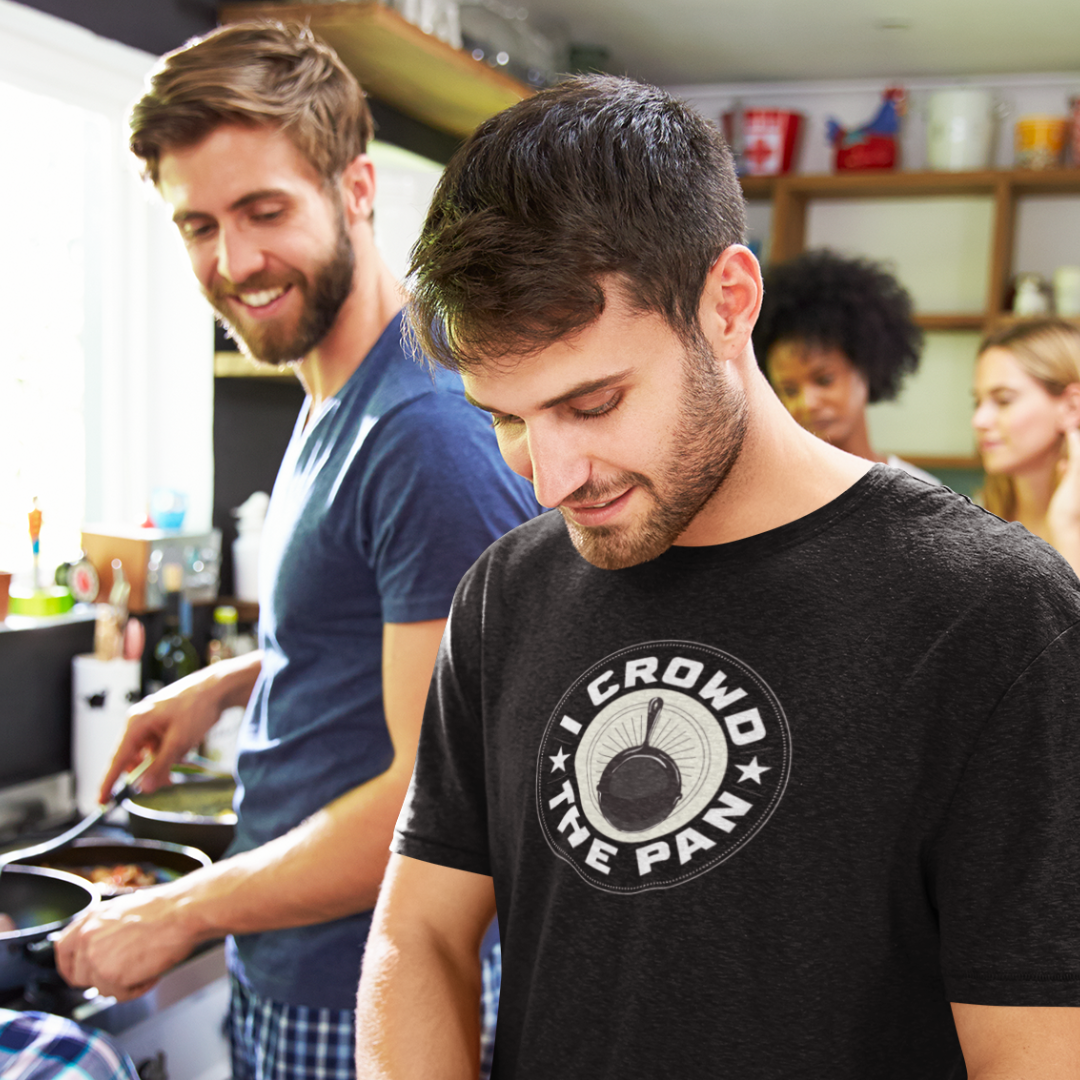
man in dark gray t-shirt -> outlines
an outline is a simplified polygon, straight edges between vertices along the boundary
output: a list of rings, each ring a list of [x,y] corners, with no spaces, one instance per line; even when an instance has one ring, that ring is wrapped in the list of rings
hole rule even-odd
[[[690,1077],[936,1080],[957,1077],[1075,1078],[1080,1050],[1080,593],[1075,576],[1049,547],[946,490],[842,452],[797,426],[761,376],[750,341],[763,293],[758,262],[743,244],[744,206],[728,152],[715,128],[658,89],[600,76],[570,80],[494,117],[474,133],[445,172],[414,257],[412,326],[431,356],[462,373],[468,399],[491,415],[504,459],[554,511],[513,531],[486,551],[459,586],[435,671],[416,763],[368,943],[357,1011],[360,1076],[468,1078],[475,1069],[476,943],[496,907],[503,941],[503,983],[493,1076],[505,1080]]]

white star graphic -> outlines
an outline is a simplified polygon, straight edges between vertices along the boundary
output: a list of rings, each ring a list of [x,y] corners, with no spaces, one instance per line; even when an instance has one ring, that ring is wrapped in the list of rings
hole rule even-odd
[[[549,756],[553,763],[552,772],[557,771],[565,771],[565,763],[568,759],[570,755],[566,754],[561,748],[557,755]]]
[[[759,765],[756,755],[749,765],[736,765],[742,774],[739,783],[751,780],[760,785],[761,783],[761,776],[765,771],[769,771],[772,767],[764,766]]]

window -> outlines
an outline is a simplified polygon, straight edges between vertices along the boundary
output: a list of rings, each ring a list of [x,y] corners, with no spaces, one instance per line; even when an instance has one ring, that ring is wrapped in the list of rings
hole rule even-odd
[[[0,226],[0,323],[5,329],[0,355],[0,568],[26,573],[32,564],[26,514],[35,495],[43,512],[42,567],[46,573],[78,551],[78,534],[84,522],[135,526],[144,519],[149,492],[159,484],[188,492],[188,525],[197,530],[209,527],[212,501],[213,324],[208,306],[199,294],[179,240],[162,203],[140,180],[126,145],[126,116],[156,58],[7,0],[0,0],[0,144],[5,148],[0,190],[4,212]]]

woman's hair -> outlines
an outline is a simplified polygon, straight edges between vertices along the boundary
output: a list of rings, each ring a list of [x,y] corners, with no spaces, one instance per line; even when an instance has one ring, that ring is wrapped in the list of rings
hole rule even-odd
[[[1006,324],[989,332],[980,343],[978,350],[979,357],[990,348],[1000,348],[1010,353],[1020,367],[1054,397],[1060,396],[1070,384],[1080,382],[1080,328],[1064,320],[1056,318],[1040,318],[1017,323]],[[1013,520],[1016,510],[1016,493],[1013,476],[987,473],[980,497],[982,504],[993,513],[1007,520]]]
[[[316,39],[308,28],[266,21],[224,26],[164,56],[150,78],[148,91],[132,109],[130,148],[142,160],[144,175],[157,184],[161,153],[195,145],[222,124],[267,125],[284,131],[326,184],[335,181],[354,158],[364,152],[373,132],[373,121],[363,93],[356,80],[332,49]]]
[[[752,337],[759,365],[765,370],[770,351],[777,343],[794,342],[825,350],[837,349],[866,379],[869,403],[894,399],[905,377],[917,369],[922,347],[922,332],[914,321],[911,297],[895,278],[878,264],[860,258],[845,258],[828,249],[808,251],[768,270],[764,276],[764,297],[761,312]]]

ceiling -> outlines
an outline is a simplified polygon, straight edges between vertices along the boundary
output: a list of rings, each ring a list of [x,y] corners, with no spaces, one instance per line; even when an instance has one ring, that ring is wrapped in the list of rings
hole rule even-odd
[[[1073,0],[686,0],[522,0],[537,28],[559,27],[573,42],[606,46],[611,52],[606,69],[665,86],[726,82],[972,75],[1080,71],[1080,4]]]
[[[486,0],[528,13],[530,22],[573,43],[606,47],[611,55],[605,69],[663,85],[820,79],[901,78],[1080,71],[1080,4],[1075,0],[664,0]],[[165,52],[215,25],[216,0],[17,0],[153,53]]]

